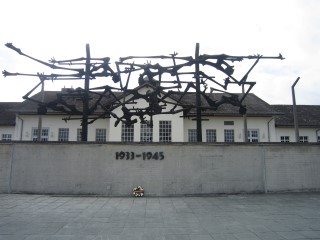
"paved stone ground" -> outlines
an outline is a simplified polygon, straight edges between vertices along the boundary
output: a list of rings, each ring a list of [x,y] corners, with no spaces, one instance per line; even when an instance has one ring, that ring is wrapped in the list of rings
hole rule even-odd
[[[36,195],[4,194],[0,195],[0,240],[36,240],[48,239],[53,240],[81,239],[94,240],[134,240],[138,239],[147,240],[268,240],[303,239],[320,239],[320,193],[291,193],[289,194],[220,195],[209,197],[171,197],[149,198],[84,197]]]

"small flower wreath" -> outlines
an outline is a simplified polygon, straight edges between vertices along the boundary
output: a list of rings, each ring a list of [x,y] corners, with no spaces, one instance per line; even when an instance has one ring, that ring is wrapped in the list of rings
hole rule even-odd
[[[133,188],[133,195],[136,197],[142,197],[144,194],[144,189],[140,186]]]

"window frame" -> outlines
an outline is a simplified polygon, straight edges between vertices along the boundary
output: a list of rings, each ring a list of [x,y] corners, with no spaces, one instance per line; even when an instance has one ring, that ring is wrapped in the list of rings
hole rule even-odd
[[[1,141],[8,142],[12,141],[12,134],[8,133],[4,133],[2,134],[1,135]]]
[[[41,129],[41,141],[44,142],[49,141],[49,129],[48,127],[44,127],[42,128]],[[32,141],[38,141],[38,135],[37,137],[38,129],[37,127],[33,127],[31,131],[32,131],[31,138]]]
[[[172,121],[170,120],[163,120],[159,121],[159,142],[172,142]]]
[[[283,143],[290,142],[290,136],[280,136],[280,142],[285,142]]]
[[[107,136],[107,129],[105,128],[96,128],[95,133],[95,142],[106,142]]]
[[[248,142],[259,142],[259,136],[260,138],[259,129],[248,129],[247,132]],[[252,134],[254,132],[258,133],[257,134],[257,136],[253,137]],[[255,140],[257,141],[252,141]]]
[[[230,142],[228,143],[235,142],[235,136],[234,129],[224,129],[224,142]]]
[[[216,129],[206,129],[206,142],[210,143],[217,142],[217,138]]]
[[[121,132],[121,142],[134,142],[134,124],[133,124],[129,126],[128,126],[124,123],[122,123]]]
[[[305,143],[309,142],[309,137],[307,136],[299,136],[299,142],[301,143]]]
[[[63,142],[69,141],[69,128],[59,128],[58,131],[58,141]]]
[[[234,126],[234,121],[230,121],[226,120],[225,122],[224,120],[224,125],[227,126]]]
[[[82,141],[82,128],[77,128],[77,141],[80,142]]]
[[[149,125],[145,123],[141,123],[140,126],[140,142],[153,142],[153,127],[152,127]]]
[[[197,142],[197,129],[188,129],[188,142],[192,143]]]

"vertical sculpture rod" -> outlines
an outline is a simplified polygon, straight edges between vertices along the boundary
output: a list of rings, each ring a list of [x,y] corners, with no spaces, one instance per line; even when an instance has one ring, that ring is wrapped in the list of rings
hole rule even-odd
[[[201,98],[200,87],[199,68],[199,43],[196,43],[195,60],[195,69],[196,87],[196,114],[197,132],[197,142],[202,142],[202,128],[201,109]]]
[[[297,113],[296,106],[295,93],[294,88],[298,81],[299,81],[300,77],[298,77],[292,86],[292,91],[293,107],[294,122],[295,130],[295,137],[296,142],[299,142],[300,141],[298,125]]]
[[[245,114],[247,113],[243,114],[244,128],[244,136],[243,140],[244,142],[248,142],[248,135],[247,120],[247,114]],[[244,88],[244,84],[242,84],[242,91],[243,97],[245,93]],[[246,101],[244,98],[243,103],[245,105],[246,105]]]
[[[42,133],[42,116],[43,115],[39,114],[38,121],[38,127],[37,140],[38,142],[41,141]],[[43,104],[44,100],[44,81],[40,79],[42,81],[41,86],[41,101]]]
[[[89,139],[87,138],[88,132],[88,126],[89,98],[89,91],[90,71],[90,49],[89,44],[86,44],[86,60],[85,77],[84,96],[83,103],[83,107],[82,126],[81,141],[86,141]]]

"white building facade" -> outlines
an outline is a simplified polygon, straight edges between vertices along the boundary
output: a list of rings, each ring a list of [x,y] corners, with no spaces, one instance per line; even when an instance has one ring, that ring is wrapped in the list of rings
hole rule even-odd
[[[179,116],[160,115],[153,118],[153,127],[138,122],[128,127],[124,124],[119,124],[116,128],[114,125],[115,120],[111,118],[98,120],[88,126],[88,141],[105,142],[111,141],[114,142],[196,142],[196,121]],[[205,120],[202,125],[202,134],[203,142],[244,142],[244,119],[240,117],[210,117]],[[80,120],[62,121],[63,116],[55,115],[42,116],[42,132],[41,137],[42,141],[81,141],[81,124]],[[8,128],[1,127],[1,133],[12,134],[11,140],[22,141],[37,141],[37,136],[39,116],[35,115],[22,115],[18,114],[16,120],[16,126]],[[276,142],[276,133],[274,125],[274,119],[265,117],[255,117],[247,120],[249,142]]]
[[[208,112],[202,116],[202,138],[203,142],[245,142],[245,120],[247,127],[248,142],[295,142],[295,131],[290,119],[286,126],[282,117],[289,115],[283,112],[284,108],[274,110],[272,105],[268,104],[253,94],[249,94],[247,98],[247,113],[246,118],[238,113],[231,104],[226,104],[214,112]],[[93,142],[196,142],[197,136],[196,123],[194,113],[187,114],[182,111],[175,114],[163,114],[153,116],[153,126],[142,123],[137,117],[137,123],[128,126],[123,123],[115,124],[117,119],[109,116],[105,118],[101,118],[88,125],[88,141]],[[0,136],[2,141],[36,141],[38,136],[39,122],[40,117],[37,113],[36,104],[31,105],[26,101],[20,104],[16,103],[14,107],[2,110],[0,117]],[[56,112],[49,112],[41,117],[41,141],[81,141],[81,116],[71,116],[77,120],[64,121],[67,115]],[[320,142],[320,109],[318,117],[316,114],[312,120],[313,125],[307,126],[305,123],[300,129],[300,138],[301,142]],[[143,107],[148,103],[143,99],[136,101],[136,106]],[[121,116],[121,109],[118,108],[113,111],[117,116]],[[8,113],[15,117],[13,121],[11,118],[11,126],[8,121]],[[171,109],[170,103],[165,107]],[[313,111],[320,108],[320,106],[316,106]]]

